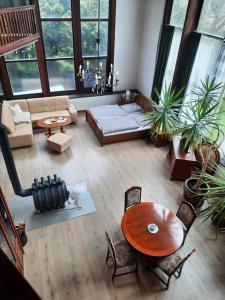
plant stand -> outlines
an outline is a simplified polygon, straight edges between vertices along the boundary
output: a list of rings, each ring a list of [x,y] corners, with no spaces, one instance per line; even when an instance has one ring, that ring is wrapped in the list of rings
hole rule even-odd
[[[181,143],[181,137],[179,136],[173,136],[172,143],[171,147],[167,156],[167,157],[170,162],[170,180],[179,180],[184,181],[189,178],[196,162],[195,154],[191,151],[186,154],[183,150]]]

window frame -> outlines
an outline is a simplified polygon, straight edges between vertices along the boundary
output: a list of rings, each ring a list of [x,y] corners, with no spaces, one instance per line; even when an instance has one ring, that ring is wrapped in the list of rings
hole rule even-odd
[[[71,6],[71,17],[54,18],[54,17],[47,18],[45,17],[41,18],[40,14],[39,1],[37,0],[30,0],[30,4],[36,4],[36,14],[38,27],[40,35],[40,40],[35,43],[36,53],[36,58],[29,59],[9,60],[6,61],[4,55],[0,60],[0,66],[4,69],[2,72],[1,80],[4,96],[0,98],[11,99],[17,99],[22,97],[29,98],[44,96],[66,95],[86,94],[84,95],[93,94],[90,88],[84,88],[83,84],[77,76],[79,69],[79,65],[83,63],[81,44],[81,22],[93,21],[95,22],[99,19],[91,18],[80,18],[80,0],[70,0]],[[61,22],[70,21],[72,26],[73,52],[73,56],[69,57],[54,57],[50,58],[46,57],[46,52],[44,46],[43,32],[41,23],[46,21],[51,22]],[[34,94],[20,94],[19,96],[14,94],[12,88],[6,64],[13,62],[24,62],[26,61],[38,63],[39,72],[41,83],[42,93]],[[48,61],[65,60],[71,60],[72,58],[74,62],[75,82],[75,89],[51,92],[50,87],[48,74],[47,63]],[[114,64],[114,55],[115,33],[116,0],[109,0],[109,11],[108,18],[100,18],[100,21],[108,21],[108,38],[107,55],[101,56],[99,57],[106,60],[106,72],[108,73],[110,69],[110,63]],[[98,59],[98,56],[88,57],[83,57],[86,60]],[[112,93],[112,89],[109,89],[101,95]]]

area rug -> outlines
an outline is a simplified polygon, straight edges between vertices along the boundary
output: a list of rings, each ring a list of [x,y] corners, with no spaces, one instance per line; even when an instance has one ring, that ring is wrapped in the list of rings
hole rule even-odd
[[[94,203],[85,183],[75,184],[76,185],[67,186],[67,188],[70,192],[70,196],[68,202],[65,203],[65,208],[42,213],[35,212],[35,208],[33,202],[33,196],[23,197],[17,196],[12,199],[8,201],[8,205],[13,218],[16,225],[24,219],[26,223],[26,230],[29,231],[40,228],[45,227],[52,224],[65,221],[70,219],[79,217],[96,212],[96,209]]]

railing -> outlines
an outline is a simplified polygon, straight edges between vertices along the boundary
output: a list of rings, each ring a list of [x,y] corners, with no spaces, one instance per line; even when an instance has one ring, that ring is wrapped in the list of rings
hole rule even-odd
[[[0,56],[34,42],[38,40],[40,36],[39,36],[36,19],[35,8],[34,4],[28,6],[24,6],[12,8],[6,8],[0,9]]]

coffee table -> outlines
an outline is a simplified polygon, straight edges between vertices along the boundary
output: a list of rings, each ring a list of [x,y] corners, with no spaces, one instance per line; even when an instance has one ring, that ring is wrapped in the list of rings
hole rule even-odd
[[[52,135],[52,129],[55,128],[59,127],[61,132],[63,133],[65,132],[64,127],[66,125],[70,124],[71,122],[71,118],[69,117],[64,117],[64,120],[61,120],[57,122],[47,123],[46,122],[47,120],[54,119],[59,119],[59,117],[58,116],[54,116],[52,117],[44,118],[37,121],[37,125],[42,128],[46,128],[48,131],[47,135],[48,137]]]
[[[122,230],[125,237],[131,246],[143,254],[148,255],[154,257],[161,257],[168,256],[174,253],[179,249],[182,244],[183,239],[184,235],[183,230],[183,226],[181,222],[174,213],[164,206],[160,204],[151,202],[143,202],[133,206],[126,211],[122,219]],[[158,232],[154,233],[149,233],[147,226],[151,223],[158,225]]]

